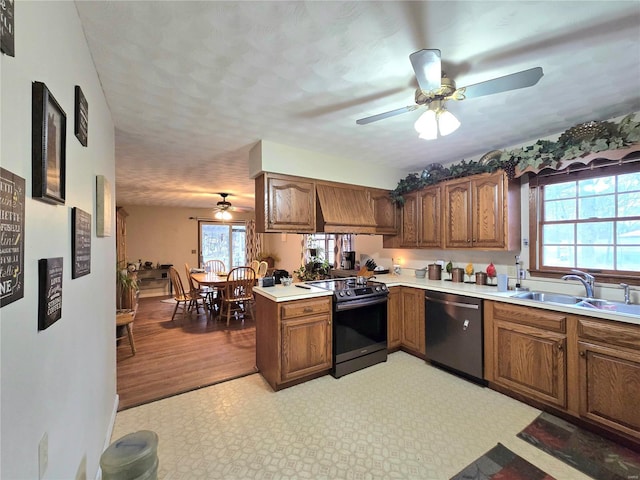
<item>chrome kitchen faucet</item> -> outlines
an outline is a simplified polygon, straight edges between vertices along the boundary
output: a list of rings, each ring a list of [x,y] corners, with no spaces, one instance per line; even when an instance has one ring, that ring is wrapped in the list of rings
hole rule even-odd
[[[577,280],[581,282],[585,287],[586,293],[587,298],[594,298],[594,287],[595,277],[585,272],[579,270],[573,269],[571,270],[575,274],[566,275],[561,278],[564,280]]]

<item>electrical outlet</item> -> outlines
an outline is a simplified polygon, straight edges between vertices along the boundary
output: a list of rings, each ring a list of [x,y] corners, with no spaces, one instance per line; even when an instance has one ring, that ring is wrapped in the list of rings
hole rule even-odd
[[[39,443],[38,448],[39,470],[39,479],[42,480],[46,471],[48,464],[48,434],[49,433],[45,432],[42,437]]]
[[[522,279],[522,280],[526,279],[526,270],[522,269],[520,271],[520,279]]]

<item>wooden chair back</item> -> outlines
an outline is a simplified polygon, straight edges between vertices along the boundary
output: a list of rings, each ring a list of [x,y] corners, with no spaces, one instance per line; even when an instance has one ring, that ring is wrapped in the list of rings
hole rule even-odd
[[[256,273],[257,276],[258,272],[260,262],[257,260],[253,260],[250,262],[250,266]]]
[[[262,278],[266,275],[268,268],[268,263],[265,261],[261,261],[258,268],[257,272],[257,276],[258,278]]]
[[[252,290],[256,280],[256,272],[250,267],[236,267],[229,272],[227,282],[225,287],[224,302],[235,302],[252,300],[253,296]]]
[[[189,263],[185,263],[185,271],[188,281],[189,288],[192,295],[197,295],[198,291],[198,290],[195,286],[195,284],[191,276],[191,270],[188,264]]]
[[[212,272],[216,273],[221,272],[226,272],[226,267],[223,261],[219,260],[208,260],[205,264],[205,270],[208,272]]]
[[[169,270],[170,279],[173,286],[174,297],[176,301],[180,302],[185,300],[186,302],[187,298],[180,276],[178,272],[174,267],[170,267]]]

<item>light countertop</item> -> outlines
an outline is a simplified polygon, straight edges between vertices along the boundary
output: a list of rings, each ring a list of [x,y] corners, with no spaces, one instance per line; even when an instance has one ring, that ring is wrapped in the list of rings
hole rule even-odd
[[[484,286],[444,280],[433,280],[417,278],[413,275],[403,274],[399,275],[389,274],[375,275],[374,280],[385,283],[388,287],[401,286],[465,295],[473,297],[532,307],[607,320],[612,320],[632,324],[640,325],[640,317],[632,315],[603,310],[578,307],[571,305],[553,304],[511,297],[517,293],[512,290],[505,292],[498,292],[496,286]],[[295,283],[290,286],[275,285],[274,287],[254,287],[255,292],[276,302],[298,300],[332,295],[333,293],[313,286],[308,290],[294,286],[300,283]]]

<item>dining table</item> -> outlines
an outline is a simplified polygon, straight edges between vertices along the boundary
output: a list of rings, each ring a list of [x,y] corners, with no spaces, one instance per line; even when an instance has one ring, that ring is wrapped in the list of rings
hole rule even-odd
[[[209,309],[212,313],[216,311],[216,302],[218,305],[218,316],[220,315],[221,309],[221,299],[227,283],[228,277],[226,272],[194,272],[189,275],[200,287],[209,287],[217,292],[217,296],[211,295],[207,295],[207,301]]]

